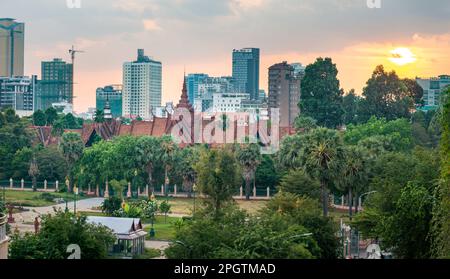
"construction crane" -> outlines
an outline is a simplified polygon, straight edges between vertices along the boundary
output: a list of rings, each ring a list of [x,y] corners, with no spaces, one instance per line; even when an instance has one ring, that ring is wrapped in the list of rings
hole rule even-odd
[[[72,48],[69,51],[69,53],[71,56],[72,67],[73,71],[72,76],[73,74],[72,81],[72,99],[67,101],[73,105],[73,99],[75,94],[74,93],[75,75],[75,62],[76,54],[79,53],[84,53],[84,51],[78,50],[75,49],[73,45],[72,44]]]

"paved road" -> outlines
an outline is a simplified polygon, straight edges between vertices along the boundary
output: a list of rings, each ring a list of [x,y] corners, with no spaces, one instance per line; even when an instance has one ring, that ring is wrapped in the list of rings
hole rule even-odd
[[[42,215],[51,214],[55,212],[55,210],[65,210],[66,204],[62,202],[62,204],[44,207],[23,207],[29,211],[27,211],[13,214],[16,223],[11,225],[13,229],[17,229],[21,232],[34,232],[34,225],[33,225],[35,218]],[[91,198],[77,201],[76,205],[77,211],[96,211],[93,208],[101,206],[104,200],[103,198]],[[69,209],[72,213],[74,210],[74,204],[75,203],[71,202],[67,204]]]

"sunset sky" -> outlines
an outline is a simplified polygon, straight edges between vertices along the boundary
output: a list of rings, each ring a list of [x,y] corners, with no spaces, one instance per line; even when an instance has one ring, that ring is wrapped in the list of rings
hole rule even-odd
[[[342,87],[347,91],[354,88],[359,94],[377,64],[383,64],[389,70],[395,70],[403,77],[427,77],[450,73],[450,0],[381,0],[381,9],[369,9],[365,0],[82,0],[81,9],[68,9],[65,0],[0,0],[0,17],[10,17],[26,23],[26,36],[25,71],[27,75],[36,74],[40,76],[40,62],[58,57],[69,61],[68,50],[72,44],[87,53],[80,54],[76,62],[75,110],[81,112],[95,106],[95,89],[100,86],[122,83],[122,63],[136,59],[136,48],[145,48],[146,54],[163,63],[163,102],[179,100],[184,67],[187,73],[200,72],[212,75],[231,75],[231,54],[233,48],[256,47],[261,48],[261,88],[267,90],[267,67],[282,61],[312,63],[318,56],[331,57],[338,67]]]

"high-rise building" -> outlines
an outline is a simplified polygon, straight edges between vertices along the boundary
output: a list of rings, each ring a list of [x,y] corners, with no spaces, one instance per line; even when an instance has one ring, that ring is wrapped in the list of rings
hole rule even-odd
[[[42,110],[52,107],[53,103],[67,102],[68,103],[73,104],[73,65],[64,61],[60,58],[56,58],[51,61],[43,61],[41,64],[41,79],[38,83],[38,90],[36,98],[36,108]]]
[[[140,117],[144,119],[151,119],[152,108],[161,106],[162,88],[162,63],[154,60],[144,55],[144,50],[139,48],[137,60],[133,62],[126,62],[123,66],[123,107],[122,112],[124,117]]]
[[[24,23],[20,23],[15,21],[15,19],[7,18],[0,18],[0,76],[6,77],[17,76],[24,76],[24,45],[25,27]]]
[[[269,94],[268,98],[269,108],[278,108],[280,112],[280,127],[292,127],[296,118],[300,113],[298,105],[300,100],[301,78],[295,75],[294,67],[293,67],[285,62],[273,65],[269,69]]]
[[[213,94],[213,104],[212,111],[210,111],[214,113],[221,112],[230,112],[232,113],[240,111],[242,102],[245,100],[249,100],[249,96],[250,97],[248,93],[217,93]]]
[[[424,102],[424,106],[422,109],[426,111],[431,110],[437,109],[440,104],[441,94],[445,88],[450,87],[450,75],[440,75],[442,76],[427,79],[419,78],[416,79],[417,83],[423,88],[424,92],[424,97],[423,95]]]
[[[36,88],[36,76],[30,77],[0,77],[0,109],[7,108],[7,107],[12,108],[17,111],[18,115],[25,116],[33,113],[34,109],[34,99]]]
[[[97,110],[104,110],[105,106],[108,100],[111,112],[113,118],[117,118],[122,116],[122,85],[109,85],[102,88],[98,88],[96,91],[96,106]]]
[[[232,73],[235,90],[235,92],[244,92],[250,94],[250,98],[253,100],[257,100],[259,96],[259,76],[260,54],[260,50],[257,48],[246,48],[238,50],[233,50],[232,65]]]
[[[206,111],[212,108],[213,104],[213,95],[217,93],[228,93],[235,92],[232,82],[232,77],[208,77],[202,80],[202,81],[198,86],[198,96],[194,100],[194,107],[195,111],[199,112]]]
[[[204,80],[208,78],[208,74],[196,73],[194,74],[188,74],[186,78],[187,89],[189,101],[192,105],[193,104],[195,99],[199,97],[199,92],[198,88],[200,83],[203,83]]]
[[[306,68],[302,63],[291,63],[291,65],[294,69],[294,75],[296,76],[300,76],[300,77],[304,76]]]

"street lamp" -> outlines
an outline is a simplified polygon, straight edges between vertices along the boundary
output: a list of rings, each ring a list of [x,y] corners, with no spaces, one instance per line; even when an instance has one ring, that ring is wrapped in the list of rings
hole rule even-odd
[[[77,195],[79,194],[78,189],[78,187],[74,186],[74,190],[73,188],[74,192],[74,213],[76,216],[76,209]]]
[[[358,203],[360,204],[358,205],[362,207],[362,197],[368,195],[373,194],[378,192],[376,191],[373,191],[365,193],[361,195],[360,195]]]
[[[70,182],[68,177],[67,176],[65,182],[66,186],[66,190],[65,199],[66,205],[65,212],[67,213],[69,211],[68,206],[68,194]]]

